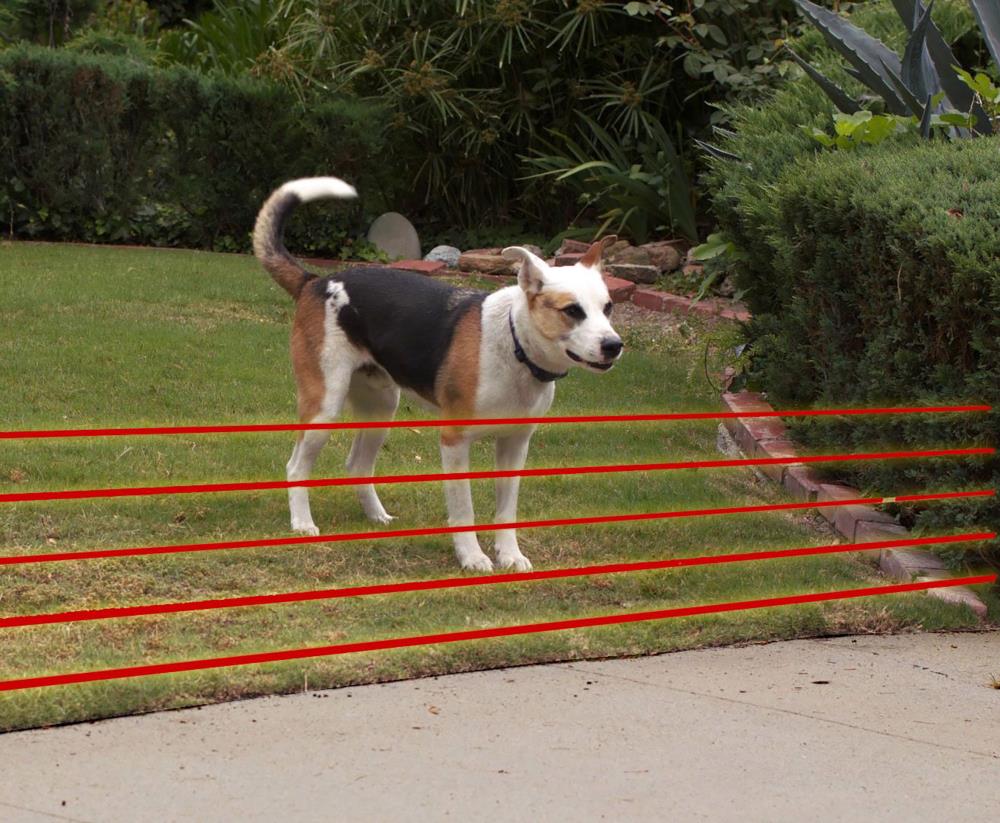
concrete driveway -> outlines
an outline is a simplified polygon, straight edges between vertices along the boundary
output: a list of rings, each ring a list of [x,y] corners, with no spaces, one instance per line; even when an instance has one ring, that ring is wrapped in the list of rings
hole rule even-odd
[[[1000,692],[989,684],[1000,675],[1000,633],[842,638],[687,652],[640,659],[528,667],[258,700],[0,736],[0,819],[6,823],[60,819],[93,821],[356,820],[624,820],[916,820],[993,819],[1000,808]]]

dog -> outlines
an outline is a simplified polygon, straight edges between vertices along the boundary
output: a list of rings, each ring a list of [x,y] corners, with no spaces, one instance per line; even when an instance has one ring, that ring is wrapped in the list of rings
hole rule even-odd
[[[316,177],[287,182],[270,195],[257,217],[253,237],[254,252],[266,270],[296,301],[290,353],[297,385],[298,415],[303,423],[325,423],[337,419],[347,406],[362,420],[391,420],[403,392],[446,419],[533,417],[544,415],[553,403],[555,382],[575,366],[596,373],[606,373],[622,355],[623,342],[610,323],[613,304],[601,274],[602,252],[614,237],[595,242],[574,266],[551,266],[524,247],[503,248],[503,257],[520,263],[516,284],[491,293],[456,288],[417,273],[381,267],[354,268],[326,276],[309,273],[290,255],[283,243],[283,225],[296,205],[324,198],[354,198],[356,189],[336,177]],[[442,427],[439,446],[445,473],[468,472],[471,442],[487,436],[494,437],[498,470],[523,470],[534,425]],[[384,429],[362,429],[356,435],[345,466],[352,477],[372,477],[378,451],[388,434]],[[288,481],[307,480],[330,430],[310,430],[299,434],[287,467]],[[454,527],[474,524],[470,482],[443,481],[449,522]],[[453,534],[456,556],[462,569],[485,573],[495,568],[472,531]],[[498,568],[528,571],[532,563],[520,552],[515,529],[497,531],[494,556]],[[300,534],[317,535],[306,487],[289,488],[291,529]],[[516,523],[519,477],[497,478],[495,523]],[[392,521],[371,484],[356,488],[367,518],[380,525]]]

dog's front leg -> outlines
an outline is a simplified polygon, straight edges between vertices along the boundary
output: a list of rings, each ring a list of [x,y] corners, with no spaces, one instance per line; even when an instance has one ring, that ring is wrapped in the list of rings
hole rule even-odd
[[[470,482],[467,480],[443,481],[450,526],[465,526],[475,524]],[[469,461],[470,439],[465,435],[446,430],[441,437],[442,466],[446,473],[457,473],[469,471]],[[459,563],[463,569],[483,572],[492,570],[493,564],[487,555],[482,551],[475,532],[454,533],[454,546]]]
[[[525,465],[529,442],[535,427],[527,427],[515,434],[496,438],[496,466],[498,470],[521,470]],[[512,568],[518,571],[529,571],[532,567],[530,561],[520,552],[515,529],[497,531],[495,546],[496,560],[499,568]],[[496,478],[496,503],[495,522],[499,524],[516,522],[520,477]]]

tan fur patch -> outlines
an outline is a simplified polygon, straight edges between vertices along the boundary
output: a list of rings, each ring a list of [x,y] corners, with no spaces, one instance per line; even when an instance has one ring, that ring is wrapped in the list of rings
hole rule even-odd
[[[436,402],[447,417],[471,417],[475,412],[475,403],[479,382],[479,359],[481,336],[481,309],[479,305],[473,305],[465,312],[456,324],[449,349],[436,377],[434,394]]]
[[[325,334],[325,303],[319,295],[307,293],[298,301],[291,334],[291,356],[298,392],[298,410],[300,421],[311,422],[321,410],[325,391],[325,382],[321,365],[321,357]]]
[[[574,322],[562,310],[577,301],[573,294],[565,292],[549,292],[543,291],[529,298],[529,309],[534,327],[547,339],[554,340],[561,337],[574,326]]]
[[[479,383],[479,363],[481,336],[481,306],[473,305],[465,312],[456,324],[449,349],[436,377],[434,392],[436,404],[440,407],[445,418],[465,418],[474,416],[476,408],[476,399]],[[461,429],[445,428],[440,435],[443,443],[450,445],[462,438]]]

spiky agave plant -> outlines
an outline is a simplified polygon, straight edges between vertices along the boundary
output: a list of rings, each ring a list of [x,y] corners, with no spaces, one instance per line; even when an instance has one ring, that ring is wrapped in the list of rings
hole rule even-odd
[[[829,45],[849,63],[848,73],[884,101],[886,111],[896,115],[917,117],[922,137],[930,137],[934,115],[953,125],[952,135],[962,137],[992,133],[992,125],[975,92],[962,77],[963,72],[943,36],[930,17],[933,1],[925,8],[921,0],[891,0],[909,33],[902,58],[880,41],[838,14],[807,0],[793,0],[804,17],[820,30]],[[995,0],[969,0],[992,58],[1000,65],[1000,7]],[[841,112],[851,116],[862,108],[861,104],[817,69],[788,49],[790,55],[821,88]]]

